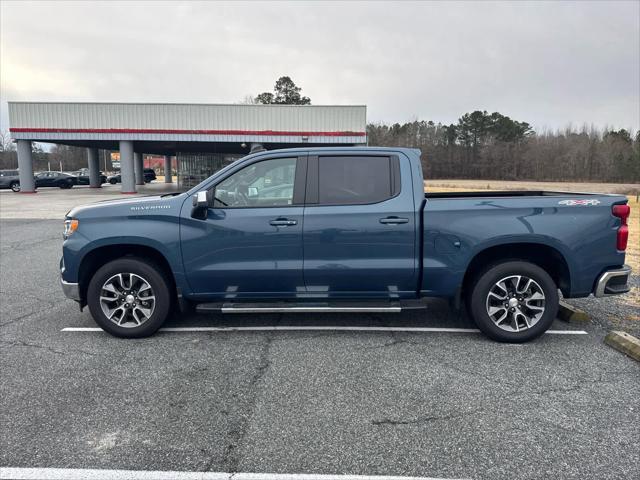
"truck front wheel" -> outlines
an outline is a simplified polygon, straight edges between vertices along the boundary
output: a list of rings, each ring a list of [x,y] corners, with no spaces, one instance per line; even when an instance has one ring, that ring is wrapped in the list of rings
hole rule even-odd
[[[503,342],[522,343],[536,338],[544,333],[551,325],[557,314],[559,301],[557,286],[548,273],[537,265],[523,261],[510,261],[491,266],[478,276],[467,299],[468,308],[479,329],[492,339]]]
[[[131,257],[126,257],[107,263],[96,272],[90,281],[87,292],[87,303],[93,317],[100,327],[115,336],[129,338],[137,338],[149,336],[159,329],[166,319],[170,311],[170,290],[162,271],[153,264],[142,259]]]

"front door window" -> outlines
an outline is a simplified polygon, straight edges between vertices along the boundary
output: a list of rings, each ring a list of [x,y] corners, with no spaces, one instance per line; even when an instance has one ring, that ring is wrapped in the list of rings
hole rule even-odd
[[[293,196],[296,166],[297,158],[278,158],[255,163],[235,173],[216,186],[214,198],[214,208],[251,208],[264,207],[287,206],[293,204]]]

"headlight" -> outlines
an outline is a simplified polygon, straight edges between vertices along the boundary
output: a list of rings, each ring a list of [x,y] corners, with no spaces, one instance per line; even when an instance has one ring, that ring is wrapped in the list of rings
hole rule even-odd
[[[63,237],[65,240],[71,236],[77,229],[80,222],[76,219],[66,219],[64,222],[64,228]]]

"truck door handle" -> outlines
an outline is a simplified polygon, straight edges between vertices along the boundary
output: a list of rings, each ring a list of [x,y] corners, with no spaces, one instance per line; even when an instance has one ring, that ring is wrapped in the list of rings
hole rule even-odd
[[[297,220],[292,220],[285,218],[278,218],[273,220],[272,220],[268,223],[273,226],[292,226],[297,224]]]
[[[409,218],[399,218],[401,217],[389,216],[391,217],[381,218],[379,221],[380,223],[385,224],[404,224],[409,222]]]

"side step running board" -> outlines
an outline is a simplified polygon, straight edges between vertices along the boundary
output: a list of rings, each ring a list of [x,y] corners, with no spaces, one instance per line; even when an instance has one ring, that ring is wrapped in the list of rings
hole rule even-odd
[[[233,313],[347,313],[398,313],[404,310],[413,309],[426,309],[426,305],[422,302],[409,300],[398,302],[321,302],[294,302],[288,303],[282,302],[266,303],[205,303],[197,305],[196,311],[203,313],[210,312]]]
[[[251,307],[247,307],[238,305],[232,306],[224,306],[219,310],[223,313],[313,313],[372,313],[379,312],[396,313],[402,310],[400,306],[374,307],[359,307],[337,306],[333,307],[329,306],[320,307],[308,306],[276,307],[267,306],[261,307],[257,306]]]

